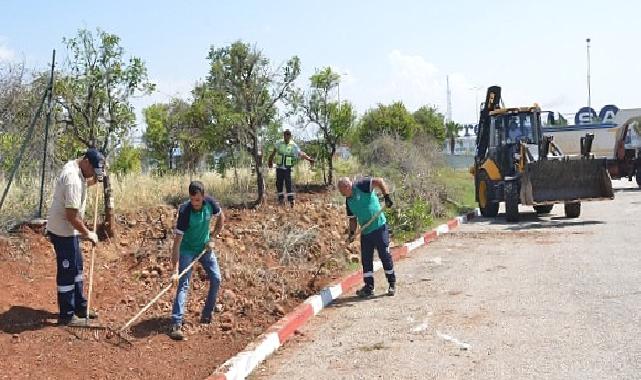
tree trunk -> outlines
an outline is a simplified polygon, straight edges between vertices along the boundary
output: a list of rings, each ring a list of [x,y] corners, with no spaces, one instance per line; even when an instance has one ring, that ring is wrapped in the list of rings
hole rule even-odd
[[[105,175],[103,179],[104,198],[105,218],[104,226],[105,232],[109,238],[114,238],[116,230],[115,221],[115,211],[113,195],[112,189],[109,176]]]
[[[323,183],[327,183],[327,176],[325,164],[326,154],[324,146],[320,146],[319,148],[318,155],[318,160],[316,164],[317,165],[319,165],[321,170]]]
[[[253,137],[253,145],[251,151],[254,161],[256,170],[257,186],[257,198],[254,204],[254,207],[261,205],[264,199],[264,195],[265,185],[262,167],[262,157],[259,153],[258,146],[258,141],[257,137]]]
[[[328,180],[325,185],[331,185],[334,183],[333,178],[333,174],[334,170],[333,165],[333,158],[336,151],[336,148],[333,144],[330,148],[330,153],[328,159]]]
[[[234,148],[230,149],[230,153],[232,158],[232,164],[234,172],[234,179],[237,191],[240,190],[239,177],[238,178],[237,164],[234,152]]]
[[[451,155],[454,155],[455,149],[455,137],[452,135],[450,138],[450,147]]]

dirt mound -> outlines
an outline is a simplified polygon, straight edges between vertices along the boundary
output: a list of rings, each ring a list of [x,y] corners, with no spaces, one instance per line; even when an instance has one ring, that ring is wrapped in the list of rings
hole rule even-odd
[[[8,289],[0,297],[0,370],[10,378],[88,376],[100,378],[180,377],[203,378],[303,300],[345,272],[351,257],[358,252],[358,245],[348,246],[345,242],[345,209],[331,205],[326,195],[303,195],[294,210],[269,204],[257,210],[225,210],[227,220],[226,229],[218,242],[217,253],[223,279],[213,324],[206,326],[197,324],[208,287],[208,280],[200,265],[195,265],[185,319],[187,341],[175,343],[166,337],[174,291],[164,297],[132,326],[133,346],[129,348],[116,347],[105,340],[79,339],[67,330],[54,326],[57,309],[55,282],[55,256],[49,243],[40,234],[27,232],[10,239],[0,239],[0,258],[5,263],[0,270]],[[121,326],[169,282],[171,235],[176,215],[175,207],[163,206],[150,210],[140,210],[119,216],[119,235],[112,242],[104,241],[98,246],[94,282],[94,303],[101,315],[100,323],[116,328]],[[84,245],[85,272],[88,272],[89,245]]]

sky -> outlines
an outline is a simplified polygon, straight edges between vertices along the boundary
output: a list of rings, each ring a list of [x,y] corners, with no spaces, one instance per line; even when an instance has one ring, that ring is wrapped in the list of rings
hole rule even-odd
[[[173,96],[186,97],[195,83],[207,75],[206,55],[211,46],[223,47],[239,39],[257,45],[276,67],[295,54],[301,59],[302,73],[298,85],[304,87],[315,70],[328,66],[342,74],[342,82],[335,96],[353,102],[360,114],[380,103],[402,101],[411,112],[424,104],[436,106],[446,114],[446,76],[450,82],[453,120],[460,123],[476,123],[477,104],[482,101],[488,85],[501,85],[506,106],[523,106],[537,102],[546,110],[573,113],[587,104],[587,79],[586,38],[591,38],[591,76],[592,106],[598,111],[604,104],[614,104],[621,108],[641,107],[641,50],[637,47],[641,39],[641,1],[518,1],[402,1],[357,0],[295,1],[211,1],[119,0],[103,1],[79,0],[55,1],[1,0],[0,5],[0,61],[25,62],[28,67],[47,68],[54,47],[63,63],[66,52],[61,38],[73,36],[79,28],[99,28],[118,35],[127,53],[143,58],[158,92],[133,101],[139,118],[143,107],[156,102],[166,102]]]

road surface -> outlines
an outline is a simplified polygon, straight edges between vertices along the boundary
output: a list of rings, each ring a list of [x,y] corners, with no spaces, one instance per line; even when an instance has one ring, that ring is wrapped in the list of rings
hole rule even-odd
[[[637,239],[641,237],[641,193],[633,182],[615,181],[616,197],[614,201],[584,203],[580,219],[564,219],[562,206],[556,205],[551,215],[538,217],[522,206],[523,222],[508,225],[501,214],[496,220],[479,219],[434,242],[397,264],[398,293],[394,298],[383,296],[361,301],[349,293],[310,321],[296,337],[255,370],[252,379],[596,379],[637,379],[641,377],[641,250]],[[380,273],[376,279],[378,295],[385,291],[385,280]]]

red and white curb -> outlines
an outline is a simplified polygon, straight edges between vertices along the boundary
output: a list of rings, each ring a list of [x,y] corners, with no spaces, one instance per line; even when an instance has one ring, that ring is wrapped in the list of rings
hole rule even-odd
[[[207,380],[243,380],[263,361],[287,341],[294,333],[298,329],[319,312],[343,294],[349,291],[362,282],[362,271],[357,271],[344,278],[339,282],[322,290],[319,294],[313,295],[273,325],[255,341],[249,344],[244,350],[228,360],[219,367],[214,374],[210,375]],[[390,249],[393,259],[397,261],[405,257],[412,251],[434,240],[440,235],[448,233],[457,227],[480,215],[478,210],[455,218],[427,232],[421,238]],[[382,265],[379,259],[374,264],[374,271],[382,270]]]

